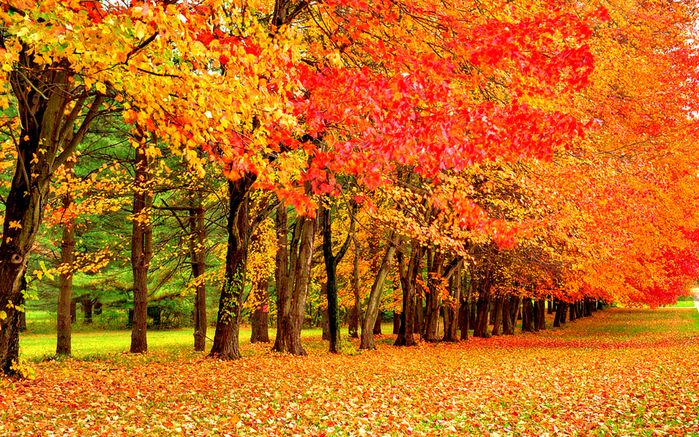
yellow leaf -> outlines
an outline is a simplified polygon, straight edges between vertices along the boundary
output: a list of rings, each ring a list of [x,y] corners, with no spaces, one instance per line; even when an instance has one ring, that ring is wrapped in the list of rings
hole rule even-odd
[[[15,221],[10,221],[9,225],[10,229],[21,229],[22,227],[19,220]]]

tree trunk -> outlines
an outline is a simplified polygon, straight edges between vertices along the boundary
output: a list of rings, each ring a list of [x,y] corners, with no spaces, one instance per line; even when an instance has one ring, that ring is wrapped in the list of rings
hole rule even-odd
[[[511,316],[511,296],[503,296],[502,320],[503,330],[502,335],[510,335],[514,334],[514,329]]]
[[[374,336],[383,334],[382,333],[382,313],[379,311],[376,318],[372,332]]]
[[[565,324],[566,322],[567,313],[569,305],[568,302],[561,302],[561,304],[560,304],[562,308],[561,312],[560,321],[561,324]]]
[[[82,307],[84,316],[84,320],[83,323],[86,324],[92,324],[93,320],[92,321],[93,313],[93,301],[90,295],[87,298],[82,301]]]
[[[150,174],[145,144],[141,144],[136,150],[136,164],[133,203],[133,225],[131,247],[131,258],[133,277],[133,298],[134,314],[133,318],[130,353],[142,353],[147,352],[147,318],[148,273],[152,254],[152,231],[151,208],[152,200],[150,182],[149,184]]]
[[[256,178],[254,174],[248,173],[234,181],[228,181],[229,201],[229,209],[227,227],[228,240],[225,264],[225,277],[219,301],[219,307],[213,344],[209,356],[224,360],[235,360],[240,358],[239,345],[239,328],[241,319],[243,294],[245,287],[246,264],[248,243],[250,237],[247,195]]]
[[[444,305],[444,334],[443,341],[450,342],[456,342],[459,340],[458,335],[458,331],[460,324],[460,320],[462,296],[462,275],[461,262],[457,266],[455,271],[450,279],[450,284],[451,296],[450,305]]]
[[[416,293],[415,300],[413,305],[414,323],[414,333],[424,335],[425,323],[425,307],[423,301],[422,296],[417,294],[417,287],[414,292]]]
[[[260,279],[255,288],[255,299],[256,305],[252,317],[251,343],[270,343],[268,325],[269,302],[268,293],[269,281],[267,277],[264,277]]]
[[[278,213],[286,207],[281,206],[278,211],[277,222],[279,248],[277,259],[278,276],[283,283],[278,283],[278,304],[277,335],[273,351],[284,352],[294,355],[306,355],[306,351],[302,348],[300,337],[304,319],[306,301],[308,290],[313,251],[313,246],[317,223],[316,219],[305,216],[299,216],[294,228],[294,232],[290,246],[291,250],[287,252],[286,245],[286,212]],[[285,249],[281,248],[281,232],[285,233],[283,238]],[[306,190],[310,193],[310,184],[306,183]],[[289,266],[288,274],[284,275],[287,271],[285,266]],[[280,231],[283,222],[284,231]]]
[[[325,204],[321,207],[320,216],[323,238],[323,254],[326,268],[327,284],[328,319],[330,335],[329,353],[341,353],[341,342],[339,322],[339,313],[337,279],[337,266],[346,253],[353,234],[355,225],[354,214],[351,215],[351,223],[349,232],[342,246],[337,254],[333,254],[332,211],[332,206]],[[358,284],[356,284],[357,289],[354,294],[358,294]],[[355,262],[359,261],[355,254]],[[358,301],[358,296],[355,296],[355,301]],[[358,263],[355,269],[358,270]]]
[[[393,233],[388,241],[385,253],[370,292],[365,316],[362,327],[360,349],[367,349],[371,350],[375,349],[374,336],[375,327],[378,324],[380,330],[379,308],[381,296],[386,279],[393,263],[393,259],[395,255],[397,242]]]
[[[470,303],[468,311],[469,322],[469,326],[473,327],[475,329],[477,317],[477,299],[472,295],[470,299]]]
[[[327,302],[326,305],[321,311],[321,317],[322,339],[324,341],[330,341],[330,334],[329,315],[327,307]],[[326,289],[327,285],[323,284],[321,288],[321,292],[324,296],[327,292]]]
[[[488,320],[490,305],[492,297],[491,290],[491,276],[492,272],[489,266],[487,266],[483,277],[478,284],[478,289],[477,312],[473,336],[481,338],[489,338],[490,334],[488,331]]]
[[[533,306],[532,299],[528,297],[523,298],[522,305],[522,332],[533,332],[534,328],[534,310]]]
[[[393,318],[393,325],[392,334],[397,336],[400,332],[401,314],[394,311]]]
[[[494,301],[494,313],[492,335],[495,336],[502,336],[503,318],[504,304],[505,298],[504,296],[497,296]]]
[[[50,184],[56,169],[72,155],[100,110],[104,97],[97,93],[80,127],[71,139],[67,141],[67,132],[73,129],[76,120],[91,96],[82,89],[79,96],[73,93],[75,86],[69,81],[70,67],[66,61],[44,66],[32,62],[35,54],[22,47],[17,64],[24,72],[12,71],[8,76],[13,92],[17,99],[21,130],[17,136],[17,155],[14,175],[4,202],[3,234],[0,243],[0,309],[4,317],[0,317],[0,372],[11,375],[16,373],[12,362],[18,360],[19,346],[19,321],[23,303],[22,283],[30,254],[42,221]],[[71,108],[67,105],[71,102],[75,103]]]
[[[561,319],[563,304],[562,306],[561,302],[556,299],[556,309],[554,318],[553,327],[560,327],[561,325]]]
[[[519,296],[513,295],[510,300],[510,314],[509,316],[511,320],[512,326],[511,331],[509,335],[514,335],[515,333],[516,326],[520,312],[520,308],[522,299]]]
[[[468,280],[468,284],[466,288],[466,294],[462,293],[463,299],[460,309],[459,313],[460,327],[460,340],[464,341],[468,340],[468,334],[470,323],[470,315],[471,301],[472,279],[469,272]]]
[[[424,249],[421,245],[418,240],[414,238],[411,244],[411,255],[410,260],[406,266],[404,255],[399,251],[398,256],[401,287],[403,291],[403,310],[401,314],[401,321],[398,335],[394,344],[396,346],[412,346],[416,344],[413,334],[415,333],[415,304],[416,282],[420,267],[420,263],[424,253]]]
[[[444,252],[438,252],[433,254],[431,250],[428,253],[428,289],[426,295],[426,315],[424,318],[424,334],[423,339],[427,342],[437,342],[440,340],[439,331],[439,318],[441,303],[440,289],[441,283],[437,282],[442,279],[442,275],[444,267]]]
[[[546,299],[537,299],[536,302],[536,323],[535,330],[537,331],[546,330],[545,324],[546,310]]]
[[[194,313],[194,351],[204,351],[206,338],[207,324],[206,301],[206,284],[204,280],[205,268],[205,253],[204,249],[205,239],[205,222],[204,209],[201,205],[201,199],[198,204],[190,209],[189,221],[190,231],[190,259],[192,275],[196,284],[195,306]]]
[[[69,188],[63,196],[62,200],[64,211],[63,226],[61,248],[61,270],[59,280],[59,293],[57,311],[57,342],[56,355],[71,355],[71,337],[72,325],[71,312],[73,268],[75,243],[73,209],[75,203]],[[65,165],[67,175],[72,175],[74,158],[71,158]]]
[[[577,318],[576,309],[576,302],[571,302],[573,303],[569,303],[568,308],[569,306],[569,319],[571,322],[576,320]]]

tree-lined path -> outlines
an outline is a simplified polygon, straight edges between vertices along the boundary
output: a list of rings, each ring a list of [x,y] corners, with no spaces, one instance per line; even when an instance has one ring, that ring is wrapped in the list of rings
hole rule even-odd
[[[243,346],[247,358],[227,363],[203,359],[197,354],[177,358],[165,355],[117,355],[89,361],[62,360],[38,364],[36,381],[0,381],[0,434],[19,435],[251,435],[544,435],[697,435],[699,424],[699,375],[696,371],[696,358],[699,353],[699,314],[690,308],[653,310],[612,308],[558,329],[512,337],[470,340],[466,343],[419,344],[416,348],[395,348],[380,340],[377,351],[354,356],[337,356],[311,346],[309,357],[270,354],[257,346]]]

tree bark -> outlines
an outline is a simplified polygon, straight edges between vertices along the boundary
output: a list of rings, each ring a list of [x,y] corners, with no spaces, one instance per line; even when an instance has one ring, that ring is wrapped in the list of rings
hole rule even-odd
[[[133,203],[133,225],[131,247],[131,258],[133,277],[133,302],[134,314],[133,318],[130,353],[142,353],[147,352],[147,318],[148,273],[152,255],[152,227],[151,214],[152,198],[150,190],[148,161],[145,144],[141,144],[136,150],[136,164]]]
[[[559,327],[561,326],[561,322],[562,306],[561,302],[556,299],[556,309],[554,318],[553,327]]]
[[[404,255],[399,251],[398,256],[401,287],[403,291],[403,310],[401,314],[399,333],[394,344],[396,346],[412,346],[416,344],[413,334],[416,332],[415,327],[415,308],[416,280],[419,273],[420,263],[423,257],[424,249],[418,240],[414,238],[411,244],[411,254],[409,262],[406,264]]]
[[[503,296],[502,319],[502,323],[503,327],[502,332],[503,335],[510,335],[514,334],[514,329],[511,316],[511,296]]]
[[[64,214],[67,214],[63,221],[61,249],[61,271],[59,279],[59,293],[57,311],[57,340],[56,355],[71,355],[71,334],[72,328],[71,311],[73,268],[75,243],[73,211],[74,203],[73,196],[68,188],[62,199]],[[65,166],[67,175],[72,175],[74,157],[66,162]]]
[[[531,298],[527,297],[523,298],[522,305],[522,332],[533,332],[534,328],[534,309]]]
[[[502,335],[503,319],[505,296],[497,296],[494,302],[494,316],[492,334],[494,336],[498,336]]]
[[[423,339],[427,342],[437,342],[440,340],[439,331],[439,317],[441,304],[440,287],[439,282],[442,278],[444,259],[445,256],[443,252],[432,253],[432,251],[428,251],[428,289],[426,293],[426,315],[424,318],[424,331]]]
[[[535,330],[537,331],[546,330],[545,324],[546,308],[546,299],[536,299],[536,323]]]
[[[342,246],[337,254],[333,254],[332,239],[333,239],[332,226],[332,206],[325,204],[321,208],[321,215],[320,219],[322,228],[323,240],[323,254],[326,268],[327,284],[328,320],[329,324],[330,338],[329,353],[341,353],[341,345],[339,321],[339,313],[337,280],[337,266],[346,253],[354,230],[355,222],[353,212],[351,216],[350,230]]]
[[[468,341],[468,332],[470,328],[470,313],[472,294],[472,279],[469,272],[467,285],[466,288],[466,294],[462,293],[463,298],[459,313],[460,327],[460,340],[464,341]]]
[[[490,334],[488,331],[488,323],[489,309],[492,297],[491,291],[492,281],[491,274],[492,276],[491,268],[487,266],[483,277],[478,284],[478,294],[476,319],[473,336],[481,338],[489,338]]]
[[[460,324],[460,320],[462,296],[462,274],[461,263],[459,262],[455,269],[455,270],[450,279],[451,300],[450,305],[444,307],[444,332],[443,341],[450,342],[455,342],[459,341],[458,335],[458,331]]]
[[[561,304],[560,304],[562,308],[561,311],[560,322],[561,324],[565,324],[566,322],[567,312],[569,307],[569,303],[567,302],[561,302]]]
[[[236,360],[240,358],[239,345],[239,329],[242,313],[242,301],[245,284],[246,266],[248,242],[250,237],[247,195],[256,179],[256,175],[248,173],[234,181],[228,180],[229,202],[229,207],[227,227],[228,240],[225,264],[225,275],[220,297],[214,341],[209,356],[224,360]]]
[[[255,300],[257,304],[252,316],[252,322],[251,343],[269,343],[268,314],[269,303],[268,292],[269,281],[267,277],[260,279],[256,287],[256,291],[257,295]]]
[[[519,314],[520,314],[520,307],[522,299],[519,296],[513,295],[510,300],[510,314],[509,316],[511,320],[511,332],[507,335],[514,335]]]
[[[104,96],[97,94],[77,131],[68,142],[67,131],[73,128],[76,120],[91,96],[83,91],[74,95],[75,85],[69,82],[70,66],[66,61],[57,62],[52,65],[42,66],[33,62],[34,54],[26,47],[22,47],[17,64],[21,66],[23,72],[11,71],[8,78],[17,99],[21,130],[17,138],[17,157],[14,174],[5,202],[3,233],[0,245],[0,325],[0,371],[7,375],[16,374],[12,361],[18,361],[19,345],[19,329],[18,324],[23,306],[22,284],[31,250],[43,218],[51,180],[56,170],[71,156],[100,111]],[[72,109],[67,105],[74,101]]]
[[[394,234],[392,234],[388,241],[385,253],[371,289],[362,328],[360,345],[360,349],[371,350],[375,349],[374,336],[374,331],[377,323],[380,331],[379,307],[381,296],[386,279],[393,263],[393,259],[395,255],[397,242]]]
[[[363,320],[361,308],[361,300],[359,282],[360,282],[359,271],[360,248],[358,240],[355,233],[353,231],[352,236],[355,250],[353,262],[352,287],[354,299],[353,305],[350,311],[348,334],[350,338],[359,338],[359,327],[363,324]]]
[[[313,246],[317,224],[316,219],[306,216],[299,216],[296,222],[289,252],[285,248],[277,254],[278,269],[283,268],[280,264],[289,265],[289,273],[284,277],[280,271],[279,278],[287,284],[279,284],[278,305],[277,334],[273,351],[284,352],[294,355],[307,355],[301,344],[300,334],[303,324],[312,262]],[[278,222],[278,243],[281,240],[279,226]],[[306,183],[306,190],[310,193],[310,184]],[[286,212],[283,212],[283,221],[286,222]],[[278,209],[278,220],[282,219]],[[287,253],[289,253],[288,260],[284,259]],[[287,236],[283,236],[284,242]]]

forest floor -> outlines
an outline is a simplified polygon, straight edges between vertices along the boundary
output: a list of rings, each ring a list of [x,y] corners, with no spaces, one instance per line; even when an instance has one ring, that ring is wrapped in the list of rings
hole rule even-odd
[[[610,308],[553,330],[451,344],[423,344],[410,348],[391,347],[392,336],[382,336],[377,351],[334,356],[324,352],[320,339],[308,339],[309,357],[298,357],[269,353],[269,345],[243,345],[244,358],[235,362],[219,362],[194,352],[152,353],[143,355],[113,354],[86,360],[63,359],[32,364],[37,377],[32,380],[0,380],[0,436],[105,435],[115,436],[150,435],[389,435],[699,435],[699,313],[693,309],[634,309]]]

